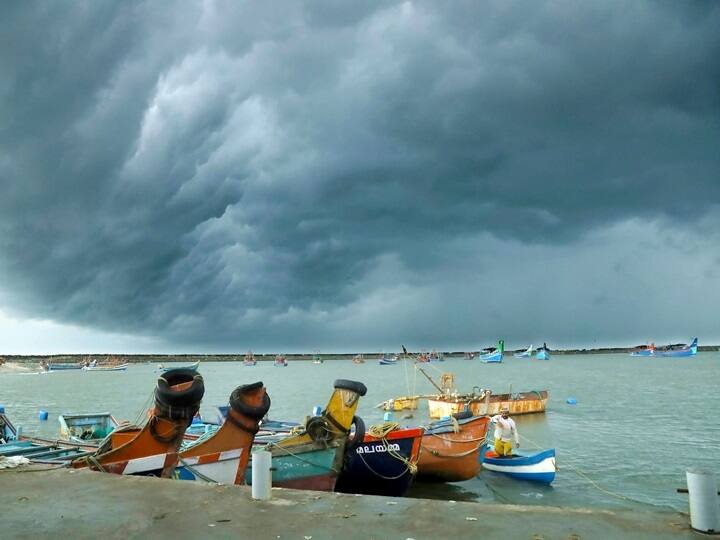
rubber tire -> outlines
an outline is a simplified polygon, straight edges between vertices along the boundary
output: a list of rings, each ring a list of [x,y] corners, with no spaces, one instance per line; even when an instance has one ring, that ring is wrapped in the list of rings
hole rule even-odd
[[[344,389],[356,392],[358,394],[361,396],[365,396],[367,392],[367,388],[363,383],[355,381],[342,379],[339,379],[334,382],[334,388],[339,389]]]
[[[230,394],[229,404],[232,409],[237,412],[248,417],[256,420],[260,420],[266,415],[270,408],[271,402],[269,395],[266,392],[263,396],[263,403],[259,406],[251,406],[246,404],[243,399],[243,395],[248,392],[259,388],[263,386],[263,382],[258,382],[252,384],[239,386]]]
[[[306,432],[314,442],[329,442],[332,438],[332,434],[329,423],[323,416],[318,416],[309,418],[305,427]]]
[[[473,417],[473,413],[471,411],[467,410],[463,410],[452,415],[456,420],[461,420],[471,418]]]
[[[199,403],[204,395],[204,382],[201,376],[196,371],[185,368],[170,369],[162,375],[158,380],[155,392],[156,398],[160,403],[174,407],[186,407]],[[181,391],[173,391],[170,387],[178,384],[190,382],[194,383],[188,388]]]
[[[346,452],[353,451],[363,443],[366,431],[366,427],[364,422],[360,416],[354,416],[352,422],[355,426],[355,433],[352,438],[348,437],[346,445]]]

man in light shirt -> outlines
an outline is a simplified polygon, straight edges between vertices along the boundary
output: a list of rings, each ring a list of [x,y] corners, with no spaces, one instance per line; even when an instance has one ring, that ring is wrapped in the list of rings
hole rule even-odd
[[[519,447],[519,435],[514,421],[509,416],[509,408],[506,406],[501,409],[501,413],[492,417],[491,422],[495,424],[495,443],[494,448],[497,455],[502,457],[511,456],[513,449],[513,442],[518,449]]]

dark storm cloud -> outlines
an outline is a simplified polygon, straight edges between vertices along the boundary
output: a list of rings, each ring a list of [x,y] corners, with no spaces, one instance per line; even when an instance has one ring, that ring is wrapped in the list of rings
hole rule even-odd
[[[323,335],[329,329],[348,336],[374,327],[379,305],[412,315],[405,331],[422,322],[417,298],[436,310],[450,297],[461,303],[471,285],[480,299],[494,294],[448,261],[472,261],[489,282],[495,238],[514,246],[546,247],[536,257],[580,242],[595,231],[634,219],[689,231],[701,231],[702,219],[720,204],[720,61],[720,8],[713,2],[619,2],[590,4],[522,2],[288,3],[86,3],[23,3],[4,8],[0,24],[0,289],[6,306],[16,312],[110,330],[160,335],[176,342],[221,344],[286,342],[289,346],[341,340]],[[448,327],[455,342],[470,334],[469,311]],[[569,267],[580,262],[567,254]]]

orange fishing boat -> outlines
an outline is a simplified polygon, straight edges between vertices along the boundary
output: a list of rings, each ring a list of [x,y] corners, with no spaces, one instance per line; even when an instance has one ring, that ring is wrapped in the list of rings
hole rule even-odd
[[[226,484],[244,484],[250,451],[256,435],[259,430],[259,424],[270,408],[270,399],[262,382],[239,386],[230,395],[228,412],[224,422],[213,434],[207,437],[202,437],[190,444],[180,452],[179,463],[174,476],[179,479],[190,480],[202,480]]]
[[[190,369],[180,368],[166,371],[159,377],[155,391],[155,405],[146,424],[141,428],[136,426],[120,427],[104,440],[95,453],[74,460],[70,465],[74,468],[86,468],[116,474],[170,477],[178,462],[178,451],[186,429],[199,409],[200,403],[204,394],[204,383],[201,375]]]
[[[479,417],[468,414],[432,423],[426,428],[421,443],[417,475],[418,479],[448,482],[456,482],[468,480],[476,476],[480,471],[480,449],[485,440],[489,420],[487,416]]]

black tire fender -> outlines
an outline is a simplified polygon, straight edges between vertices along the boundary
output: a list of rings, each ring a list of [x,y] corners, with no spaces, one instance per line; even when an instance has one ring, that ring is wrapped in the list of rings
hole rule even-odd
[[[453,414],[451,415],[457,420],[461,420],[471,418],[473,417],[473,413],[471,411],[467,410],[463,410]]]
[[[159,402],[172,407],[185,407],[199,403],[204,395],[204,382],[202,376],[193,370],[185,368],[170,369],[158,378],[156,389],[156,398]],[[185,390],[177,391],[171,389],[172,386],[188,382],[192,382],[191,386]]]
[[[348,436],[346,444],[346,452],[354,452],[364,440],[364,438],[366,431],[366,427],[364,422],[361,417],[357,416],[353,416],[353,420],[351,425],[355,425],[355,432],[352,437]]]
[[[231,394],[229,400],[230,407],[237,412],[250,418],[257,420],[261,419],[266,415],[270,408],[271,402],[269,395],[264,392],[262,405],[258,406],[253,406],[246,404],[243,398],[244,394],[262,387],[263,382],[258,382],[250,384],[238,386]]]
[[[305,428],[306,432],[314,442],[328,442],[332,439],[333,435],[331,426],[325,418],[321,416],[316,416],[308,419]]]
[[[344,389],[356,392],[358,394],[361,396],[365,396],[367,392],[367,388],[363,383],[355,381],[342,379],[339,379],[334,382],[334,388],[339,389]]]

